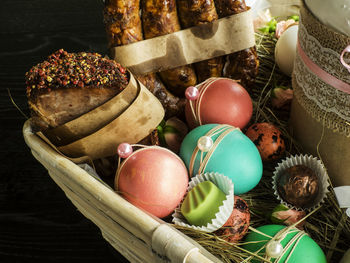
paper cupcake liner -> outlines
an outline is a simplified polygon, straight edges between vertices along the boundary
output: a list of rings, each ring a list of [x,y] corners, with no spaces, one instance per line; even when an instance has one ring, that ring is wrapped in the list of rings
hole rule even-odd
[[[291,209],[294,209],[300,211],[307,211],[309,212],[320,206],[323,203],[327,193],[329,192],[328,187],[329,187],[328,176],[326,169],[321,161],[317,158],[310,155],[298,155],[289,157],[279,163],[275,169],[273,177],[273,184],[274,194],[280,202],[280,203],[285,205]],[[308,167],[314,171],[319,180],[320,185],[319,186],[319,190],[318,194],[313,203],[308,206],[303,208],[295,206],[286,202],[282,198],[279,194],[277,188],[277,183],[279,178],[285,170],[296,165],[304,165]]]
[[[214,232],[220,228],[226,223],[230,216],[232,212],[234,205],[234,187],[232,181],[227,177],[221,174],[211,172],[213,173],[208,173],[200,174],[192,178],[187,189],[187,194],[194,187],[200,183],[206,181],[210,181],[226,194],[226,200],[224,200],[222,206],[219,207],[219,211],[215,214],[215,218],[209,223],[205,226],[198,226],[190,225],[182,214],[180,208],[182,203],[177,207],[172,215],[173,219],[172,222],[177,225],[198,230],[208,232]]]

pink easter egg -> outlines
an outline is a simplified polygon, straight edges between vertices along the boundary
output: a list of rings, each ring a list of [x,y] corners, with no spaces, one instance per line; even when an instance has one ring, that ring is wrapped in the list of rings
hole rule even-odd
[[[228,124],[242,129],[247,125],[251,118],[253,109],[251,98],[246,89],[234,80],[225,78],[216,78],[207,80],[197,87],[199,91],[199,95],[197,99],[191,102],[188,99],[185,108],[186,119],[190,127],[193,128],[197,126],[211,123],[222,124]],[[192,103],[192,111],[190,103]],[[200,123],[196,122],[200,120]]]
[[[151,147],[139,149],[135,152],[122,163],[119,171],[116,176],[115,186],[119,193],[131,203],[136,206],[160,218],[163,218],[171,214],[181,201],[186,193],[188,182],[188,172],[182,160],[175,154],[169,150],[161,147]]]

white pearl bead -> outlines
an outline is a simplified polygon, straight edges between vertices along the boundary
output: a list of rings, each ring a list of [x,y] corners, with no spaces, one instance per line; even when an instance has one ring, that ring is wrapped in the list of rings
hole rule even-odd
[[[203,136],[201,137],[200,137],[197,143],[197,145],[199,149],[200,150],[204,152],[208,152],[211,148],[213,145],[213,141],[211,137],[207,136]]]
[[[274,258],[276,258],[280,256],[283,250],[283,246],[277,241],[269,241],[267,244],[266,249],[266,253],[269,257]]]

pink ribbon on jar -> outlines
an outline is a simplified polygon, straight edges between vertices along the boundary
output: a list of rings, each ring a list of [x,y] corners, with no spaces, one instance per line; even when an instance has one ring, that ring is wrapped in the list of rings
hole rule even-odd
[[[319,77],[321,80],[335,88],[348,94],[350,94],[350,84],[347,83],[335,77],[324,70],[311,60],[306,54],[301,47],[299,42],[298,41],[297,48],[298,52],[301,58],[304,63],[312,73]],[[349,65],[345,62],[343,57],[345,53],[350,53],[350,44],[349,46],[345,48],[340,57],[340,60],[343,65],[350,71],[350,65]]]
[[[340,58],[340,60],[342,64],[349,72],[350,74],[350,65],[345,62],[344,57],[345,53],[350,53],[350,45],[348,45],[342,52]]]

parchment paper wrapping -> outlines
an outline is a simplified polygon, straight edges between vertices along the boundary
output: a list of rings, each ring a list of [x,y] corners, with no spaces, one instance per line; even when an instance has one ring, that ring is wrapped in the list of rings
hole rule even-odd
[[[64,140],[71,141],[71,136],[79,139],[64,145],[57,145],[40,132],[38,135],[59,153],[76,163],[90,162],[97,159],[115,155],[119,144],[125,142],[132,144],[137,143],[150,134],[162,120],[164,116],[164,110],[159,100],[130,73],[130,80],[129,84],[125,90],[104,104],[76,119],[66,124],[55,129],[50,135],[55,136],[60,135]]]
[[[59,146],[66,145],[91,134],[102,128],[120,115],[135,99],[138,93],[138,85],[133,75],[129,73],[129,83],[125,89],[117,95],[102,105],[75,119],[56,128],[45,131],[45,135],[54,145]]]
[[[250,10],[242,13],[220,19],[212,23],[204,24],[162,36],[125,45],[116,47],[112,49],[112,57],[122,65],[130,70],[135,74],[143,74],[161,71],[224,55],[249,48],[255,45],[254,29]]]
[[[104,157],[115,155],[117,152],[117,147],[120,143],[125,142],[132,144],[140,141],[152,132],[162,120],[164,116],[164,110],[158,99],[145,87],[137,81],[138,87],[138,93],[136,98],[132,104],[120,115],[108,124],[92,134],[65,146],[58,147],[59,151],[68,156],[74,158],[82,156],[89,156],[92,160]]]
[[[350,185],[350,125],[347,119],[350,115],[350,95],[340,91],[325,83],[315,75],[310,72],[303,62],[297,51],[293,75],[293,81],[294,97],[292,102],[290,124],[293,136],[302,145],[304,150],[315,156],[320,156],[328,171],[328,173],[334,186],[339,186]],[[300,45],[308,57],[322,69],[343,82],[349,83],[350,73],[340,64],[338,55],[350,42],[350,38],[333,31],[329,28],[319,22],[303,5],[301,9],[301,21],[299,29],[299,37]],[[314,45],[319,45],[323,48],[316,49]],[[332,61],[335,61],[334,66],[330,66]]]

